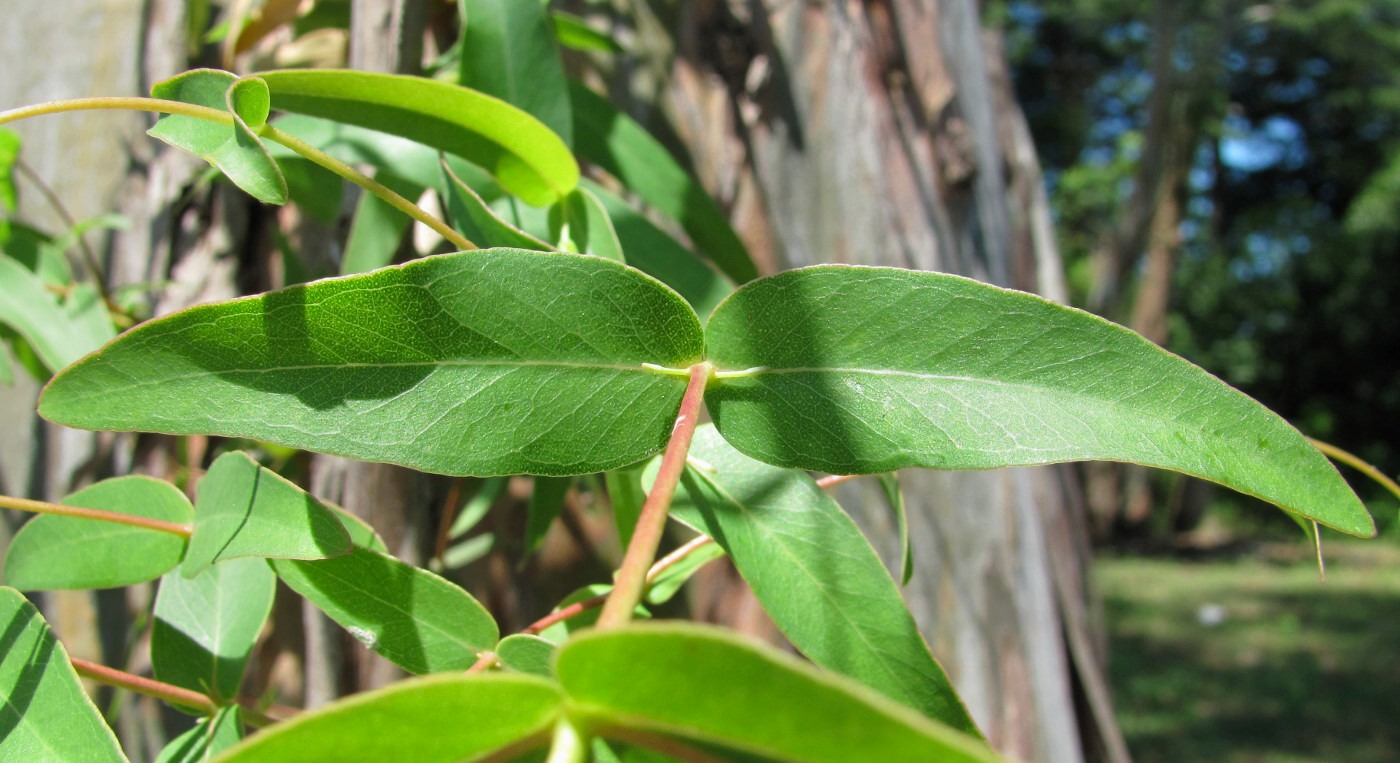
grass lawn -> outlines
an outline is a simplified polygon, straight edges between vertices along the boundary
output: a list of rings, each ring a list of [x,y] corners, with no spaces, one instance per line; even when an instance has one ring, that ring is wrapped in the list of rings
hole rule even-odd
[[[1352,763],[1400,761],[1400,546],[1393,541],[1349,542],[1324,535],[1328,580],[1321,584],[1307,548],[1300,545],[1264,545],[1250,554],[1201,560],[1104,556],[1095,563],[1096,579],[1104,599],[1110,643],[1110,674],[1120,723],[1136,761],[1334,761]]]

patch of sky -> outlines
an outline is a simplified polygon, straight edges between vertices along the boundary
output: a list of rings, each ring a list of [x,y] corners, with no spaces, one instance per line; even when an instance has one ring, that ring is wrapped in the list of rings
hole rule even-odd
[[[1308,158],[1302,128],[1291,119],[1278,116],[1270,117],[1256,127],[1243,117],[1236,115],[1226,117],[1224,134],[1220,146],[1221,161],[1228,168],[1244,172],[1255,172],[1281,165],[1290,169],[1300,166]]]

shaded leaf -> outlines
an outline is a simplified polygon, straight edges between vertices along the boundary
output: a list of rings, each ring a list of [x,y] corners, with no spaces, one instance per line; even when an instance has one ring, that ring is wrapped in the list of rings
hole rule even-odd
[[[152,580],[175,568],[185,550],[186,540],[176,535],[122,524],[56,515],[39,515],[28,521],[12,539],[5,560],[4,583],[25,590],[111,588]],[[66,505],[132,515],[187,525],[193,520],[193,510],[184,494],[169,483],[144,476],[127,476],[101,481],[62,499]]]
[[[561,249],[599,256],[625,263],[623,249],[606,210],[598,198],[585,188],[579,188],[555,204],[550,210],[551,239],[560,242]]]
[[[907,585],[913,577],[913,547],[908,525],[906,501],[897,474],[893,473],[880,473],[877,478],[894,515],[901,549],[900,574],[900,585]]]
[[[61,303],[49,292],[43,279],[9,256],[0,254],[0,322],[10,327],[30,344],[46,367],[54,371],[61,369],[95,349],[113,334],[109,321],[104,335],[99,339],[93,336],[91,325],[85,320],[75,327],[71,313],[83,318],[83,305],[80,301],[71,306]]]
[[[273,108],[335,120],[404,137],[469,160],[490,172],[506,189],[532,205],[546,206],[576,187],[580,171],[567,145],[543,124],[524,111],[485,94],[443,82],[406,76],[339,70],[286,70],[259,73],[270,89]]]
[[[674,292],[639,272],[601,258],[510,250],[489,250],[428,258],[363,275],[320,281],[267,294],[193,308],[143,324],[61,374],[43,392],[39,412],[51,420],[77,427],[236,436],[448,474],[582,474],[634,463],[659,451],[666,443],[686,379],[649,370],[643,363],[686,368],[702,355],[702,335],[694,313]]]
[[[362,193],[357,201],[344,251],[340,273],[344,275],[363,273],[392,264],[413,220],[373,193]],[[422,195],[424,188],[381,172],[376,176],[376,180],[405,198],[412,200]]]
[[[620,542],[620,547],[625,548],[629,545],[647,495],[641,485],[642,471],[640,465],[607,471],[604,476],[616,527]]]
[[[646,592],[645,603],[658,605],[670,600],[696,572],[707,564],[726,555],[724,548],[717,543],[710,542],[692,551],[683,559],[667,568],[653,579]]]
[[[243,738],[239,706],[227,706],[219,709],[213,717],[200,719],[195,726],[173,740],[163,748],[155,763],[197,763],[211,759],[220,752],[237,744]]]
[[[0,588],[0,699],[0,759],[11,761],[126,761],[114,735],[81,687],[65,650],[33,605],[13,588]]]
[[[555,251],[551,245],[519,229],[499,216],[471,187],[461,180],[447,163],[443,161],[442,168],[445,184],[448,213],[454,227],[474,243],[483,247],[507,246],[538,251]]]
[[[356,640],[408,671],[417,674],[447,670],[464,670],[472,665],[480,652],[493,648],[500,636],[492,616],[469,593],[435,574],[404,563],[385,554],[358,547],[348,555],[317,561],[272,560],[279,578],[345,628]]]
[[[705,401],[721,433],[737,448],[768,463],[840,474],[873,473],[912,466],[948,469],[976,469],[1094,459],[1123,461],[1170,469],[1220,483],[1353,535],[1373,535],[1372,518],[1333,467],[1284,420],[1199,368],[1123,328],[1089,314],[1032,296],[941,273],[847,266],[814,266],[763,279],[739,290],[713,313],[706,336],[709,359],[723,371],[740,372],[711,384]]]
[[[622,52],[623,48],[610,36],[589,27],[582,18],[570,13],[559,11],[551,12],[556,38],[561,46],[585,52],[607,52],[611,53]]]
[[[222,700],[230,700],[236,697],[250,653],[271,610],[275,589],[274,575],[260,559],[234,559],[208,568],[192,579],[173,572],[162,578],[154,606],[154,622],[151,638],[151,659],[156,678]]]
[[[561,648],[554,669],[571,703],[571,717],[608,737],[614,728],[633,742],[645,742],[635,732],[669,736],[788,761],[846,763],[850,761],[994,761],[999,759],[980,741],[923,717],[851,681],[819,670],[794,658],[721,630],[688,624],[658,624],[577,635]],[[715,691],[721,676],[726,691]]]
[[[711,536],[728,554],[772,620],[797,649],[818,664],[848,676],[905,705],[970,735],[979,733],[943,670],[934,659],[887,570],[858,527],[806,473],[767,465],[743,455],[723,440],[713,426],[703,425],[696,433],[690,454],[713,467],[714,471],[687,468],[671,510],[674,517]]]
[[[502,665],[512,671],[548,677],[552,676],[551,662],[557,648],[555,644],[541,637],[523,634],[514,634],[501,640],[495,650],[498,659]]]
[[[463,24],[460,44],[459,83],[507,102],[531,114],[560,137],[567,146],[572,143],[572,123],[563,65],[554,38],[554,26],[545,7],[535,0],[457,0]]]
[[[701,251],[732,279],[741,283],[757,277],[756,266],[724,214],[694,178],[642,127],[603,98],[579,83],[571,82],[569,92],[573,110],[575,143],[579,155],[609,172],[650,206],[680,224]]]
[[[580,613],[549,626],[539,633],[540,637],[557,644],[564,643],[573,633],[590,628],[595,624],[601,612],[601,605],[584,610]],[[557,612],[575,604],[585,602],[610,593],[612,589],[611,584],[591,584],[578,589],[564,598],[552,611]],[[633,618],[638,619],[650,618],[650,613],[640,604],[634,609]]]
[[[567,494],[573,482],[572,478],[538,477],[533,478],[533,488],[527,511],[525,534],[523,541],[522,563],[540,548],[548,531],[563,509]]]

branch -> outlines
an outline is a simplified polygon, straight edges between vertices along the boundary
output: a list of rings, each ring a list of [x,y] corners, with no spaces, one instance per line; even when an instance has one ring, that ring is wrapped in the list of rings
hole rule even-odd
[[[188,540],[192,532],[192,528],[186,525],[134,515],[65,505],[7,496],[0,496],[0,508],[7,508],[34,513],[59,515],[126,525],[179,536]]]

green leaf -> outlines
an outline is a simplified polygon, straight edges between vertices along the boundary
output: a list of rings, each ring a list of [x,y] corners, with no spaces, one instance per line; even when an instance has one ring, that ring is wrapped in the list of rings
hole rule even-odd
[[[561,46],[585,52],[596,52],[613,53],[622,52],[623,48],[611,37],[588,26],[581,17],[561,11],[551,12],[556,38]]]
[[[158,83],[150,90],[154,98],[178,101],[229,112],[235,121],[232,126],[187,116],[167,115],[148,131],[151,136],[208,161],[237,186],[259,200],[271,204],[285,204],[288,199],[287,183],[277,165],[254,131],[265,125],[269,111],[270,99],[266,82],[256,77],[239,78],[228,72],[209,69],[196,69]]]
[[[4,576],[5,584],[25,590],[85,589],[118,587],[156,579],[177,566],[185,548],[185,539],[172,534],[115,523],[55,515],[36,515],[14,536],[5,559]],[[62,499],[65,505],[139,516],[187,525],[193,520],[193,510],[183,493],[169,483],[144,476],[127,476],[101,481]]]
[[[554,643],[537,636],[522,634],[515,634],[502,639],[495,650],[498,659],[503,666],[512,671],[548,677],[552,677],[551,663],[557,648]]]
[[[87,428],[236,436],[453,475],[582,474],[634,463],[662,450],[687,380],[647,369],[644,362],[681,369],[699,360],[703,341],[697,318],[678,295],[640,272],[601,258],[510,250],[489,250],[428,258],[363,275],[320,281],[268,294],[194,308],[143,324],[58,376],[44,391],[39,412],[58,423]]]
[[[645,597],[645,603],[658,605],[670,600],[692,576],[707,564],[726,555],[724,548],[717,543],[711,542],[689,552],[683,559],[668,567],[652,580]]]
[[[443,161],[442,168],[445,184],[448,213],[455,228],[473,242],[484,247],[506,246],[539,251],[555,251],[553,246],[519,229],[497,215],[493,209],[467,184],[462,181],[447,163]]]
[[[881,472],[911,466],[947,469],[980,469],[1092,459],[1123,461],[1170,469],[1221,483],[1347,533],[1368,536],[1375,532],[1371,517],[1334,468],[1287,422],[1206,372],[1129,331],[1094,316],[1032,296],[941,273],[844,266],[814,266],[769,277],[740,289],[714,312],[706,335],[710,361],[727,374],[707,390],[707,406],[722,434],[740,450],[767,463],[840,474]]]
[[[114,734],[81,687],[63,645],[56,639],[35,607],[13,588],[0,588],[0,699],[0,761],[80,761],[96,763],[103,761],[126,761]]]
[[[673,516],[707,534],[723,547],[776,625],[800,651],[815,662],[864,683],[891,698],[965,733],[978,733],[942,668],[936,663],[887,570],[858,527],[807,473],[765,465],[740,453],[722,439],[711,425],[697,429],[690,454],[715,469],[687,469],[672,507]]]
[[[410,760],[416,763],[453,763],[470,760],[507,760],[514,756],[489,757],[508,747],[518,752],[547,743],[551,729],[562,713],[562,697],[554,684],[534,676],[493,674],[487,675],[441,675],[400,682],[380,690],[362,693],[292,719],[257,734],[216,761],[220,763],[304,763],[308,761],[383,761]]]
[[[375,194],[362,192],[357,202],[346,244],[340,271],[342,275],[364,273],[388,265],[393,262],[411,222],[410,218]],[[407,199],[418,199],[424,188],[381,172],[375,179]]]
[[[601,613],[601,606],[594,606],[574,616],[553,624],[541,631],[539,635],[543,638],[557,644],[565,642],[573,633],[590,628],[595,624]],[[557,612],[571,605],[606,595],[612,591],[612,584],[590,584],[576,590],[560,601],[553,611]],[[633,617],[638,619],[649,618],[650,614],[643,606],[639,605],[634,609]]]
[[[642,734],[668,736],[781,760],[808,763],[863,761],[995,761],[998,757],[977,740],[921,716],[849,680],[820,671],[796,659],[724,631],[688,624],[664,624],[579,634],[562,647],[555,664],[556,674],[570,701],[571,715],[579,724],[603,734],[645,743]],[[725,690],[716,692],[716,681],[723,681]]]
[[[525,533],[523,542],[522,563],[540,548],[548,531],[563,509],[567,494],[573,482],[573,478],[543,477],[533,477],[533,489],[528,506]]]
[[[882,473],[876,476],[894,515],[901,549],[900,574],[900,585],[907,585],[912,578],[914,568],[912,539],[909,532],[906,502],[897,474],[893,473]]]
[[[21,145],[21,140],[19,134],[8,128],[0,127],[0,207],[11,213],[16,212],[18,200],[13,174]]]
[[[620,262],[626,262],[621,244],[606,210],[596,196],[584,188],[579,188],[555,204],[550,210],[551,238],[560,242],[561,249],[600,256]]]
[[[492,616],[469,593],[435,574],[404,563],[385,554],[358,547],[349,555],[318,561],[275,560],[271,562],[280,579],[349,631],[361,643],[408,671],[417,674],[448,670],[464,670],[474,663],[479,653],[494,647],[500,636]]]
[[[338,518],[349,535],[354,546],[366,548],[383,553],[388,553],[387,546],[383,539],[367,521],[343,508],[331,504]]]
[[[741,283],[757,277],[757,269],[743,244],[730,226],[725,215],[699,184],[670,154],[667,150],[640,125],[583,85],[571,81],[570,86],[576,147],[579,155],[608,171],[649,205],[678,223],[702,251],[728,276]]]
[[[154,607],[154,622],[151,638],[151,658],[155,676],[159,680],[199,692],[218,700],[231,700],[236,697],[250,653],[270,613],[275,590],[275,578],[265,563],[258,559],[234,559],[208,568],[192,579],[172,572],[162,578]]]
[[[563,65],[554,38],[554,29],[545,7],[535,0],[457,0],[463,24],[461,37],[459,84],[501,99],[531,114],[556,133],[566,146],[572,143],[572,120]]]
[[[278,144],[270,144],[268,153],[275,158],[287,183],[290,201],[312,217],[327,226],[334,225],[340,214],[345,182],[342,178],[314,163],[284,149],[288,156],[279,155]],[[398,216],[406,217],[403,213],[395,211]],[[379,198],[366,193],[367,198]]]
[[[242,726],[239,706],[227,706],[219,709],[213,717],[200,719],[196,725],[167,744],[156,759],[156,763],[200,763],[208,760],[218,753],[235,745],[242,739]]]
[[[9,256],[0,254],[0,322],[12,328],[32,346],[45,366],[54,371],[61,369],[101,345],[99,340],[96,344],[86,321],[80,325],[86,328],[75,329],[69,312],[82,315],[81,302],[71,308],[60,304],[48,290],[44,280]],[[112,335],[109,322],[106,336]]]
[[[607,471],[604,476],[621,547],[625,548],[629,545],[646,496],[641,484],[642,468],[637,466]]]
[[[284,114],[272,121],[274,126],[319,150],[351,165],[365,164],[419,188],[432,187],[438,181],[440,152],[421,143],[387,133],[330,120],[299,114]],[[307,161],[298,154],[278,143],[268,143],[269,153],[280,162]],[[345,181],[327,170],[321,170],[340,184]],[[485,177],[489,177],[484,171],[478,170]]]
[[[336,70],[284,70],[258,74],[270,88],[273,108],[331,119],[404,137],[464,158],[488,170],[509,191],[534,206],[546,206],[571,191],[578,183],[579,169],[567,145],[543,124],[525,112],[495,98],[451,84],[407,76]]]
[[[320,504],[310,495],[283,477],[259,465],[244,452],[228,452],[217,458],[198,485],[194,527],[182,568],[182,575],[192,577],[217,562],[242,557],[268,557],[310,560],[350,553],[351,541],[345,528],[333,512]]]
[[[645,272],[670,286],[689,302],[698,315],[708,317],[716,306],[734,290],[733,285],[723,276],[618,196],[596,184],[586,180],[581,184],[600,199],[610,219],[630,265]]]

